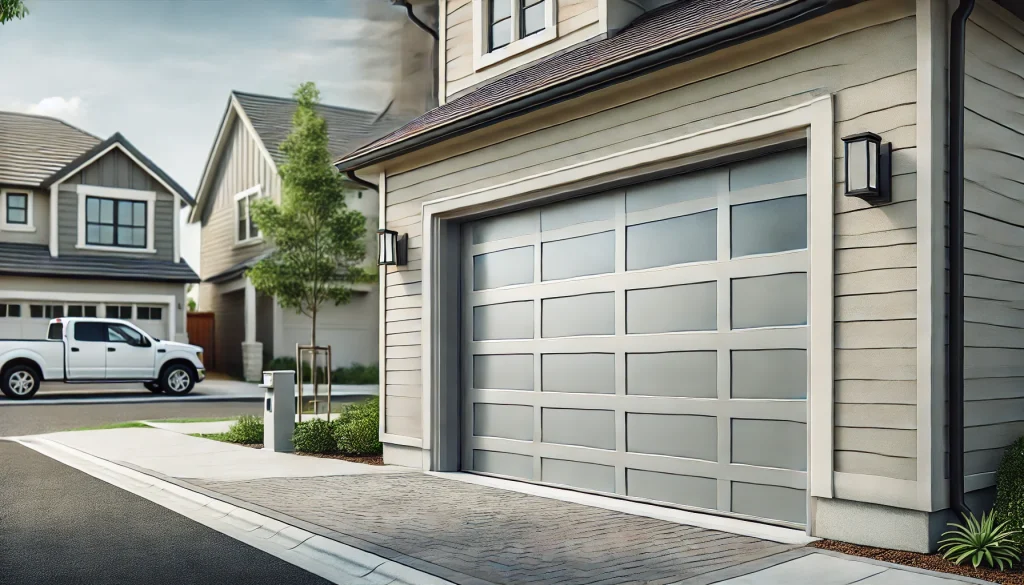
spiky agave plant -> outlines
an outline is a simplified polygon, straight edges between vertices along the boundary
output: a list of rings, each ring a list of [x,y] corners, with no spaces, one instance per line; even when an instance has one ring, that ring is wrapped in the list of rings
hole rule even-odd
[[[969,558],[976,569],[984,561],[991,567],[1001,570],[1012,567],[1014,561],[1020,561],[1020,551],[1013,539],[1016,532],[1008,528],[1008,520],[996,525],[996,513],[983,514],[980,522],[972,513],[964,516],[966,525],[949,523],[954,529],[944,533],[939,543],[943,558],[959,565]]]

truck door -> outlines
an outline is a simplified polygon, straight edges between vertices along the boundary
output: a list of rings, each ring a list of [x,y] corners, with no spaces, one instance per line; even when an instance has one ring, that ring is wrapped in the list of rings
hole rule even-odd
[[[120,323],[107,323],[106,363],[106,379],[151,380],[154,376],[155,351],[149,338],[137,330],[127,325]]]
[[[71,324],[71,330],[67,338],[67,348],[66,358],[68,379],[84,380],[89,379],[103,379],[106,374],[106,335],[106,323],[90,321],[76,321]]]

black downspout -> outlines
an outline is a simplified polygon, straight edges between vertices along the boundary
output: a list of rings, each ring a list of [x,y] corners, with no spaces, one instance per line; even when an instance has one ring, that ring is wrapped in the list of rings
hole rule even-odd
[[[948,436],[950,507],[961,517],[970,511],[965,501],[964,466],[964,342],[964,175],[965,155],[964,151],[965,59],[966,31],[967,22],[976,0],[961,0],[951,21],[949,67],[949,110],[948,186],[949,204],[948,210],[949,248],[949,280],[950,304],[948,314]]]
[[[407,10],[408,17],[415,25],[428,33],[437,41],[439,40],[438,32],[433,29],[428,25],[417,17],[414,12],[412,7],[407,0],[391,0],[393,5],[403,7]]]
[[[374,191],[379,192],[378,186],[372,183],[358,177],[353,170],[349,170],[345,172],[346,177],[352,182],[365,187]]]

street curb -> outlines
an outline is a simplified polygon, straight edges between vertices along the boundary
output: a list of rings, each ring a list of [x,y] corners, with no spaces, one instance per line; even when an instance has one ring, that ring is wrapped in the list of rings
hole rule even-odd
[[[181,485],[119,463],[100,458],[52,440],[35,437],[9,437],[13,441],[82,472],[150,501],[334,583],[349,585],[454,585],[452,582],[325,536],[304,529],[290,522],[282,521],[228,502],[223,496],[211,497],[185,482]]]
[[[823,554],[837,558],[865,563],[883,567],[945,579],[956,582],[960,582],[981,585],[995,585],[990,581],[986,581],[951,573],[944,573],[907,565],[902,565],[879,560],[868,557],[863,557],[852,555],[830,550],[813,548],[813,551],[817,554]]]

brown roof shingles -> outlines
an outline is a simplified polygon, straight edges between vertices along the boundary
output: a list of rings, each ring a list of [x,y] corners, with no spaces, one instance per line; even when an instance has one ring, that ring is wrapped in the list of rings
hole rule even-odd
[[[101,139],[64,122],[50,117],[10,112],[0,112],[0,184],[34,187],[40,186],[46,179],[85,152],[100,143]]]
[[[568,52],[551,56],[481,87],[432,110],[394,131],[340,159],[337,164],[343,168],[346,163],[381,149],[525,97],[535,93],[666,47],[792,4],[799,0],[681,0],[641,16],[615,36],[584,45]]]

